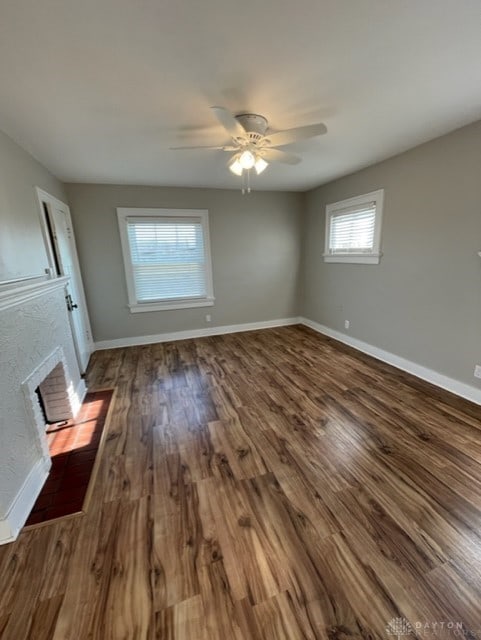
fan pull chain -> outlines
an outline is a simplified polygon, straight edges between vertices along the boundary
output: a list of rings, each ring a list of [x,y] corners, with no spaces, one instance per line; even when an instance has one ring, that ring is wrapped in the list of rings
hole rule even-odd
[[[250,178],[250,171],[249,169],[245,169],[242,174],[242,190],[241,188],[242,195],[249,194],[251,193]]]
[[[242,195],[249,194],[251,193],[250,178],[250,171],[249,169],[245,169],[242,173],[242,187],[241,189]]]

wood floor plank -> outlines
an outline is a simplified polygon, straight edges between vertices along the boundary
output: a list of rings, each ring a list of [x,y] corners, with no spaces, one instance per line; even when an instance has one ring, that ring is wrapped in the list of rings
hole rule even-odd
[[[34,531],[27,531],[22,533],[14,544],[5,545],[0,548],[0,572],[2,588],[0,591],[0,619],[7,620],[10,616],[19,586],[25,578],[27,571],[27,561],[29,549],[33,543],[35,536]]]
[[[46,549],[45,561],[45,566],[48,567],[48,579],[43,581],[38,597],[40,602],[45,602],[49,612],[55,607],[55,602],[61,602],[63,598],[59,600],[58,597],[64,595],[66,589],[68,576],[68,568],[77,544],[79,533],[79,525],[78,518],[61,520],[53,526],[48,536],[48,545]]]
[[[301,607],[294,601],[289,592],[285,591],[255,606],[254,609],[257,626],[255,632],[258,638],[264,640],[291,640],[295,638],[301,640],[323,640],[332,637],[324,625],[322,618],[315,615],[320,610],[315,607],[315,603],[311,603],[305,607]],[[348,634],[343,634],[344,638],[353,637]]]
[[[20,545],[24,544],[22,559],[18,563],[19,557],[14,552],[11,556],[7,569],[8,582],[1,581],[2,587],[7,587],[6,597],[9,603],[8,607],[10,616],[3,632],[2,636],[6,638],[14,638],[18,640],[28,639],[32,613],[35,608],[42,586],[42,570],[44,563],[44,553],[48,532],[40,528],[28,535],[28,542],[20,540]]]
[[[224,459],[236,479],[249,478],[265,474],[268,470],[263,458],[252,440],[244,429],[239,419],[232,419],[227,421],[210,422],[208,426],[217,464],[214,469],[214,474],[224,476],[222,469]]]
[[[0,615],[0,637],[5,637],[5,633],[4,633],[11,615],[9,612],[8,614]]]
[[[313,553],[317,547],[318,533],[316,529],[303,513],[294,507],[283,491],[274,474],[270,474],[243,481],[242,485],[245,495],[245,501],[251,513],[249,526],[258,528],[270,545],[265,545],[270,558],[277,570],[277,580],[283,591],[289,588],[296,601],[303,603],[313,601],[325,593],[323,581],[316,564],[317,559]]]
[[[152,512],[151,497],[146,497],[125,503],[120,506],[114,552],[102,624],[103,629],[101,637],[110,640],[133,638],[140,640],[150,640],[153,634],[154,620],[153,590],[154,588],[152,567],[153,541]]]
[[[156,472],[154,483],[155,490],[162,499],[153,499],[153,556],[155,560],[155,579],[153,587],[154,610],[159,611],[199,594],[200,590],[196,563],[203,540],[203,533],[199,513],[199,502],[196,484],[190,482],[185,478],[180,456],[171,454],[154,463]]]
[[[275,565],[272,543],[267,537],[260,522],[254,518],[252,510],[247,503],[245,491],[241,483],[231,478],[227,485],[223,480],[215,478],[202,481],[208,493],[222,551],[223,562],[230,581],[232,591],[236,601],[247,597],[251,603],[257,603],[283,590],[284,580],[284,567]],[[239,563],[239,557],[245,558],[245,562]]]
[[[103,618],[115,551],[120,505],[117,501],[104,503],[100,510],[93,509],[83,518],[77,543],[67,570],[68,577],[65,594],[53,636],[54,640],[72,640],[77,637],[94,638],[101,638],[104,629]]]
[[[292,326],[280,328],[95,352],[86,377],[90,388],[116,387],[102,458],[87,513],[22,533],[16,542],[0,547],[0,638],[8,640],[300,640],[385,639],[390,620],[403,617],[417,630],[424,624],[432,637],[453,639],[448,623],[459,625],[460,634],[473,640],[481,635],[481,408],[304,327]]]
[[[223,640],[227,638],[234,640],[249,640],[243,634],[236,609],[236,603],[223,560],[220,559],[207,565],[202,566],[199,570],[199,576],[200,590],[204,609],[206,633],[207,640]]]
[[[321,570],[323,574],[327,575],[332,572],[341,586],[342,591],[354,613],[355,624],[360,627],[362,634],[380,638],[384,637],[387,622],[393,618],[401,617],[402,613],[380,580],[350,547],[342,533],[333,536],[321,543],[323,550],[319,562],[324,562]],[[341,625],[351,628],[352,623]],[[365,603],[369,601],[369,608]]]
[[[308,524],[314,528],[316,537],[324,538],[337,532],[342,528],[342,524],[338,516],[338,508],[336,502],[336,495],[329,492],[335,505],[330,510],[326,497],[329,489],[322,487],[322,494],[311,484],[305,476],[293,475],[275,474],[281,488],[292,508],[297,511],[297,517],[300,522]]]
[[[361,487],[354,490],[349,490],[333,495],[325,495],[324,499],[331,507],[336,509],[336,517],[344,532],[349,535],[353,547],[360,553],[368,553],[379,554],[385,558],[387,563],[392,560],[398,565],[407,569],[413,578],[424,575],[435,568],[444,564],[447,558],[419,532],[413,520],[409,526],[405,520],[399,522],[389,515],[378,502]]]
[[[204,608],[201,596],[197,595],[177,604],[157,612],[155,616],[155,638],[161,640],[183,640],[187,638],[196,638],[196,640],[209,640],[207,633]]]
[[[190,481],[196,481],[213,476],[215,467],[218,463],[216,460],[216,455],[210,432],[207,425],[199,425],[195,432],[189,432],[189,436],[178,439],[178,449],[180,456],[182,466],[186,469],[185,477],[189,476]]]
[[[53,637],[63,599],[63,595],[59,595],[46,600],[40,600],[36,606],[31,620],[31,624],[29,628],[27,637],[37,640],[49,640]]]

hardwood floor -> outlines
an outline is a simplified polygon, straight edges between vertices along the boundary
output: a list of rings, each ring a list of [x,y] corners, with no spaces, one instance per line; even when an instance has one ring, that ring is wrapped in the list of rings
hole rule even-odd
[[[23,532],[15,543],[0,548],[0,637],[6,640],[154,640],[293,640],[403,637],[410,627],[422,637],[481,638],[481,409],[301,326],[95,352],[87,375],[90,389],[116,387],[112,418],[88,514]]]

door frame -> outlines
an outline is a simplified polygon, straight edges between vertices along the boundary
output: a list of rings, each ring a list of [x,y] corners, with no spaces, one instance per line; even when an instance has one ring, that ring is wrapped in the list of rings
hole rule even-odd
[[[50,212],[50,207],[55,206],[65,210],[68,226],[72,230],[72,234],[69,238],[74,270],[79,286],[78,294],[80,298],[78,311],[82,314],[84,325],[86,329],[86,333],[89,355],[93,353],[95,349],[84,290],[83,283],[73,231],[70,208],[66,203],[53,196],[39,187],[35,187],[42,234],[44,241],[49,266],[47,270],[51,279],[62,277],[62,274],[57,275],[57,260],[55,256],[55,250],[52,242],[51,233],[47,225],[50,225],[51,230],[55,233],[55,222]],[[81,372],[83,367],[81,362],[78,362]],[[46,213],[44,209],[44,204],[48,208]],[[77,348],[76,344],[76,354],[78,360]],[[73,335],[74,343],[76,337]]]

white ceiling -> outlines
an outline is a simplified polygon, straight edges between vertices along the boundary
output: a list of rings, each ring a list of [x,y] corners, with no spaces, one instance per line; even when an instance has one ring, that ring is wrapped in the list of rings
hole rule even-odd
[[[475,0],[178,0],[0,0],[0,127],[64,181],[238,188],[240,181],[225,168],[227,153],[211,151],[173,152],[168,147],[185,144],[222,144],[228,141],[208,107],[221,104],[236,113],[250,111],[266,115],[273,131],[323,121],[330,130],[327,135],[286,148],[302,155],[303,162],[296,166],[271,165],[254,183],[255,189],[304,190],[345,174],[481,118],[481,3]]]

